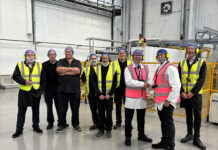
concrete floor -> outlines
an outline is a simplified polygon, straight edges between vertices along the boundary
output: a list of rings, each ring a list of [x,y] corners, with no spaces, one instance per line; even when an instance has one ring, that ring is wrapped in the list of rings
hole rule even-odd
[[[31,127],[32,123],[31,118],[32,120],[31,114],[32,116],[31,108],[28,108],[26,116],[26,120],[23,135],[16,139],[12,139],[11,137],[15,130],[16,123],[17,109],[17,101],[18,89],[7,89],[5,90],[0,90],[0,150],[69,150],[73,149],[80,150],[117,150],[115,149],[126,150],[131,149],[135,150],[152,149],[150,143],[145,143],[137,140],[137,133],[136,120],[134,117],[133,124],[134,128],[132,132],[132,146],[128,147],[124,146],[124,123],[121,128],[116,130],[112,130],[112,138],[108,139],[104,136],[99,138],[95,137],[97,130],[91,131],[90,132],[89,127],[92,123],[91,119],[91,115],[89,105],[81,103],[80,112],[80,123],[82,130],[82,132],[73,131],[71,125],[64,133],[55,133],[56,126],[54,129],[48,131],[45,129],[47,124],[46,119],[46,106],[43,98],[41,99],[40,112],[40,127],[45,131],[41,135],[33,132]],[[202,142],[206,145],[208,150],[218,150],[218,126],[211,123],[206,123],[206,121],[202,121],[201,136]],[[160,129],[160,122],[158,117],[155,112],[147,112],[146,117],[145,130],[147,135],[153,139],[154,143],[159,142],[161,134]],[[194,147],[191,142],[184,144],[180,143],[180,139],[186,135],[186,129],[185,118],[181,117],[174,117],[175,121],[176,133],[175,141],[176,145],[175,150],[197,150],[198,148]],[[71,113],[72,112],[68,111],[67,119],[70,124]],[[115,124],[115,111],[113,111],[113,119]]]

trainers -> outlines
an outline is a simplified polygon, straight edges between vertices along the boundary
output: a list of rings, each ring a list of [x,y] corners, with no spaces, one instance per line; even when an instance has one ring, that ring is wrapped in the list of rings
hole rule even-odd
[[[202,150],[206,150],[206,146],[204,145],[203,144],[199,138],[198,139],[194,139],[193,141],[193,145],[194,145],[200,149]]]
[[[101,137],[104,133],[104,131],[103,130],[99,130],[96,135],[96,137]]]
[[[181,139],[181,143],[185,143],[189,141],[193,140],[193,135],[192,134],[188,134],[183,138]]]
[[[52,129],[53,128],[53,124],[51,124],[49,123],[46,128],[48,130]]]
[[[131,146],[131,138],[126,138],[125,142],[123,143],[127,146]]]
[[[106,134],[107,138],[111,138],[112,136],[111,131],[107,131]]]
[[[73,125],[74,130],[81,131],[82,131],[81,127],[78,125]]]
[[[19,129],[17,128],[15,132],[12,136],[12,138],[16,138],[23,134],[23,129]]]
[[[114,125],[113,129],[117,129],[117,128],[121,127],[121,126],[120,122],[118,125],[118,123]]]
[[[42,131],[39,127],[34,127],[33,130],[34,132],[39,133],[43,133],[43,129]]]
[[[151,143],[152,141],[153,140],[145,135],[142,136],[140,136],[139,135],[138,140]]]

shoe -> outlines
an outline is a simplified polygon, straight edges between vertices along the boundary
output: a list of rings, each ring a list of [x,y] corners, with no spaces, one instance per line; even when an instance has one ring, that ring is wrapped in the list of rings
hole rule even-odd
[[[69,127],[69,124],[66,124],[62,126],[61,124],[56,130],[57,132],[61,132],[62,131],[68,127]]]
[[[166,144],[162,141],[160,141],[160,142],[156,144],[152,144],[152,148],[157,149],[166,149],[167,148]]]
[[[15,132],[12,136],[12,138],[16,138],[23,134],[23,129],[21,129],[17,128]]]
[[[48,130],[52,129],[53,128],[53,124],[51,124],[49,123],[46,128]]]
[[[198,139],[194,139],[193,141],[193,145],[194,145],[200,149],[202,150],[206,150],[206,146],[204,145],[203,144],[199,138]]]
[[[91,126],[90,126],[89,130],[93,130],[97,129],[97,125],[95,124]]]
[[[131,138],[126,138],[125,142],[123,143],[127,146],[131,146]]]
[[[153,140],[145,135],[141,136],[140,137],[139,135],[138,140],[147,142],[151,143],[152,141]]]
[[[78,125],[73,125],[74,130],[81,131],[82,131],[81,127]]]
[[[188,134],[183,138],[181,139],[181,143],[185,143],[189,141],[193,140],[193,135],[192,134]]]
[[[121,127],[121,126],[120,122],[118,125],[118,123],[114,125],[113,129],[117,129],[117,128]]]
[[[33,130],[34,132],[39,133],[43,133],[43,129],[42,131],[39,127],[34,127]]]
[[[112,136],[111,131],[107,131],[106,134],[107,138],[111,138]]]
[[[101,137],[104,133],[104,131],[103,130],[99,130],[96,135],[96,137]]]
[[[163,150],[174,150],[174,147],[167,147]]]

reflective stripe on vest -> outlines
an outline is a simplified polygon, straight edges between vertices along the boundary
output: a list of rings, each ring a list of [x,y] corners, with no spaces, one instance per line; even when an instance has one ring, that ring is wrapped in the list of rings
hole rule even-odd
[[[180,62],[181,70],[181,79],[182,87],[185,92],[186,93],[191,92],[191,91],[196,84],[199,77],[200,69],[204,61],[205,60],[201,59],[197,60],[194,64],[192,64],[190,71],[191,72],[188,72],[188,68],[187,59],[185,59]],[[199,92],[199,94],[202,94],[203,90],[203,86]],[[189,78],[189,81],[186,79]]]
[[[113,70],[112,63],[110,63],[109,66],[106,77],[106,95],[109,94],[110,91],[112,87],[113,77]],[[97,76],[98,80],[98,88],[101,93],[102,93],[102,80],[101,67],[103,66],[99,65],[98,66]]]
[[[20,71],[22,78],[26,80],[29,79],[32,81],[32,85],[22,85],[20,84],[19,88],[22,90],[26,91],[30,91],[32,87],[36,90],[39,89],[40,85],[40,77],[42,68],[42,64],[38,62],[35,62],[35,64],[33,68],[31,76],[30,73],[29,68],[25,65],[23,61],[22,62],[18,62],[19,71]]]
[[[85,70],[84,70],[86,78],[85,89],[85,93],[88,94],[89,94],[90,89],[89,91],[90,87],[89,89],[89,82],[90,68],[92,66],[88,66],[88,68],[87,66]],[[95,73],[96,72],[98,72],[98,67],[94,66]]]
[[[117,71],[117,78],[118,76],[117,82],[117,86],[115,87],[119,87],[120,86],[121,74],[121,70],[120,65],[118,60],[117,60],[113,62],[113,66],[114,70],[113,71]],[[127,66],[131,64],[131,63],[128,59],[127,62]],[[114,72],[113,73],[114,76]]]
[[[157,75],[157,80],[156,78],[156,74],[158,70],[157,69],[154,75],[153,80],[153,81],[156,85],[155,89],[154,90],[154,102],[156,103],[160,103],[166,101],[168,97],[170,92],[171,92],[172,88],[169,83],[169,82],[166,78],[166,72],[169,66],[173,66],[177,68],[177,67],[170,62],[169,62],[163,66],[159,71]],[[177,100],[178,103],[180,100],[180,95]]]
[[[141,98],[146,99],[146,90],[145,88],[133,87],[126,86],[126,97],[134,98],[138,98],[143,97]],[[146,83],[148,79],[148,77],[149,71],[147,66],[143,64],[143,68],[141,68],[141,79],[145,81]],[[136,74],[136,72],[133,66],[133,64],[132,64],[128,66],[128,68],[132,77],[132,79],[137,80],[138,80],[138,78]]]

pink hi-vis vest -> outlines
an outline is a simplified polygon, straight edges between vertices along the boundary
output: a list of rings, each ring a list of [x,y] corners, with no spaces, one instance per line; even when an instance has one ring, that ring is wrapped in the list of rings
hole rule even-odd
[[[138,75],[139,77],[139,79],[144,80],[146,83],[148,79],[148,77],[149,71],[147,66],[145,65],[143,65],[143,69],[141,66],[141,74],[140,71],[139,72],[138,68],[134,68],[133,65],[134,64],[131,64],[126,68],[128,68],[130,72],[133,79],[138,80]],[[145,88],[131,87],[126,86],[126,97],[133,98],[140,98],[142,96],[143,99],[146,99],[146,90]]]
[[[172,65],[176,67],[177,69],[177,66],[176,66],[170,62],[169,62],[163,66],[160,70],[157,75],[157,80],[156,77],[157,69],[154,75],[153,81],[156,86],[154,89],[154,102],[156,103],[160,103],[166,101],[170,92],[171,92],[172,88],[167,80],[165,75],[167,70],[170,65]],[[177,102],[180,102],[180,95],[177,100]]]

